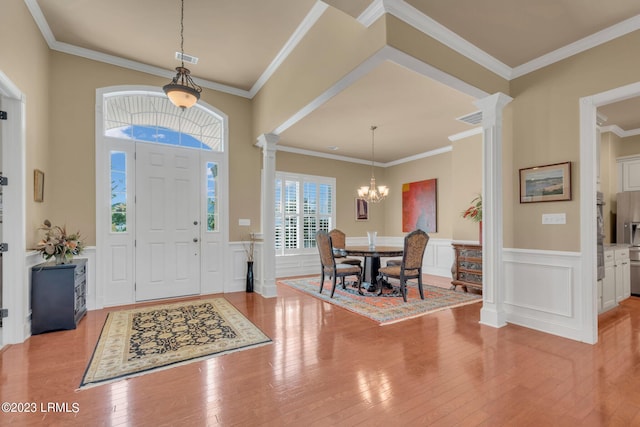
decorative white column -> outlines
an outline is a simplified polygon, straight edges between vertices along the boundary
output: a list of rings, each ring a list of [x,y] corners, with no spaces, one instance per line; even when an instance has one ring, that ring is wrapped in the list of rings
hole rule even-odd
[[[256,145],[262,149],[263,153],[263,159],[261,191],[261,227],[263,238],[260,272],[261,281],[258,291],[263,297],[273,297],[277,296],[277,290],[275,278],[275,268],[276,264],[275,247],[275,197],[276,147],[279,140],[279,136],[274,134],[263,134],[258,137]]]
[[[483,287],[483,306],[481,310],[480,323],[495,327],[501,327],[506,325],[506,314],[504,310],[504,302],[505,290],[503,260],[503,193],[502,176],[502,115],[503,109],[513,98],[501,93],[497,93],[474,102],[482,113],[483,141]]]

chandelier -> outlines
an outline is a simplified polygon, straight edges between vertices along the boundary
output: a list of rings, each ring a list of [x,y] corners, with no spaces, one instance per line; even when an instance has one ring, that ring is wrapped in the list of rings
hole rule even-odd
[[[377,203],[383,200],[387,196],[389,192],[389,188],[383,185],[379,186],[376,186],[376,182],[374,174],[374,133],[378,126],[371,126],[372,138],[371,174],[370,185],[360,187],[357,191],[358,197],[364,199],[370,203]]]
[[[191,107],[199,100],[202,88],[193,81],[190,75],[190,70],[184,67],[184,38],[183,34],[184,30],[183,20],[184,16],[184,0],[181,0],[180,39],[181,37],[181,66],[176,67],[177,74],[168,85],[163,86],[164,91],[172,103],[183,110]]]

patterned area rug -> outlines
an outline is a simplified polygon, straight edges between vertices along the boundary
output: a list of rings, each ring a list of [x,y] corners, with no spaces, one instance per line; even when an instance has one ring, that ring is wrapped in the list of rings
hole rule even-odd
[[[270,343],[272,341],[232,305],[223,298],[189,301],[114,312],[109,313],[90,362],[80,386],[81,389],[188,363],[206,358]]]
[[[410,283],[408,287],[408,300],[405,304],[398,288],[391,292],[387,291],[381,297],[374,293],[364,292],[365,296],[359,295],[356,288],[348,284],[344,291],[339,282],[334,295],[334,299],[330,298],[332,282],[326,279],[322,294],[319,293],[320,281],[319,277],[308,278],[280,280],[278,282],[358,314],[369,318],[377,322],[381,325],[387,325],[442,310],[482,301],[482,295],[451,290],[428,285],[423,282],[423,286],[425,299],[421,301],[416,284]]]

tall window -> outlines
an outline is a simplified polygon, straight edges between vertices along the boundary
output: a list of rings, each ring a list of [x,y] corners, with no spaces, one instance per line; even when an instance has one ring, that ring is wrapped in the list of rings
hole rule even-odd
[[[111,232],[127,232],[127,204],[126,153],[118,151],[111,151],[110,156],[111,199]]]
[[[275,187],[275,247],[277,255],[304,253],[310,252],[316,249],[315,235],[318,230],[330,230],[335,222],[335,178],[277,172]]]

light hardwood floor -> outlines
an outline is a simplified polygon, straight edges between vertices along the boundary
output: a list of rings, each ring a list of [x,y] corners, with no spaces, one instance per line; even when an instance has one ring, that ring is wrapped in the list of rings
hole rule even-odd
[[[640,425],[640,298],[633,297],[600,318],[599,344],[592,346],[511,325],[496,329],[478,324],[480,304],[473,304],[382,327],[365,318],[280,285],[277,298],[265,299],[256,294],[237,293],[218,295],[226,298],[274,340],[272,344],[76,392],[109,309],[89,312],[76,330],[48,333],[31,337],[24,344],[9,346],[0,353],[1,396],[3,402],[36,402],[39,411],[31,414],[0,413],[0,425],[115,426],[285,425],[304,426],[360,425],[425,426],[480,425],[559,426]],[[58,413],[39,410],[49,402],[68,404],[70,411],[76,403],[80,412]]]

